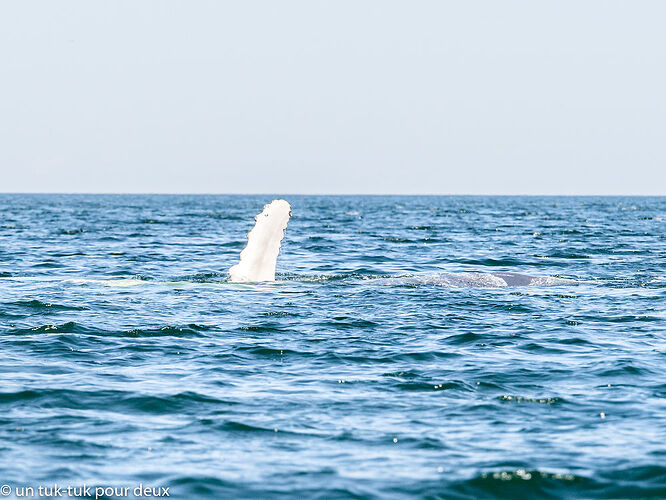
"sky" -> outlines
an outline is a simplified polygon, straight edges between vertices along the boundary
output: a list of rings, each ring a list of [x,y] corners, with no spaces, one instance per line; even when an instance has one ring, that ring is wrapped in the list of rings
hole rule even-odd
[[[611,194],[666,195],[666,1],[394,1],[388,0],[218,1],[129,0],[17,1],[0,2],[0,192],[466,194]]]

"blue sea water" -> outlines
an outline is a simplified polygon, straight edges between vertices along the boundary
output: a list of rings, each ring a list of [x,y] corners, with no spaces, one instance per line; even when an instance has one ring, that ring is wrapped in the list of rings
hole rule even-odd
[[[0,195],[0,483],[12,488],[60,485],[169,487],[170,498],[611,498],[666,497],[666,197],[506,197],[288,196],[293,212],[278,262],[278,282],[266,284],[227,283],[226,269],[237,262],[256,215],[271,196]],[[451,287],[433,278],[443,273],[508,271],[580,280],[577,284],[519,287]]]

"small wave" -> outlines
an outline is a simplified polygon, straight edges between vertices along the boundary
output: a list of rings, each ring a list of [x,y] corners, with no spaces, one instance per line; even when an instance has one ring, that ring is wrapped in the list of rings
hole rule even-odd
[[[217,213],[212,212],[207,214],[206,213],[206,217],[220,220],[241,221],[245,221],[246,217],[238,215],[227,214]]]
[[[166,224],[175,223],[172,221],[166,221],[157,219],[145,218],[140,220],[141,225],[142,224]]]
[[[517,267],[522,266],[527,264],[534,265],[534,263],[529,263],[519,260],[511,258],[495,259],[491,258],[479,259],[461,259],[456,259],[452,261],[460,264],[473,265],[492,267],[496,267],[500,266],[511,267]]]
[[[61,229],[58,233],[58,234],[65,235],[72,235],[79,234],[87,232],[87,229],[83,228],[76,228],[72,229]]]
[[[474,390],[474,387],[469,384],[462,381],[453,381],[438,383],[410,381],[408,382],[403,382],[397,385],[399,389],[407,391],[442,391],[449,390],[466,392],[470,392]]]
[[[262,316],[270,317],[274,316],[287,317],[299,317],[300,315],[301,314],[285,311],[268,311],[270,312],[266,312],[259,314]]]
[[[571,259],[589,259],[589,256],[587,255],[577,253],[573,253],[558,251],[556,251],[549,254],[548,253],[548,257],[552,258]]]
[[[65,333],[88,334],[93,333],[96,331],[74,322],[70,321],[59,325],[51,324],[45,324],[29,328],[21,328],[8,331],[9,335],[25,335],[45,333],[53,334],[54,333]]]
[[[277,428],[263,427],[235,421],[226,421],[220,427],[219,425],[219,430],[234,432],[249,433],[266,433],[275,434],[281,431]],[[282,431],[283,434],[286,431]]]
[[[453,494],[479,498],[632,498],[663,497],[666,486],[666,469],[661,466],[647,466],[607,472],[599,472],[590,478],[569,472],[551,472],[523,469],[486,472],[467,480],[453,482],[449,486],[449,491]]]
[[[545,404],[550,405],[560,403],[564,400],[558,397],[553,397],[535,398],[522,396],[512,395],[503,395],[498,397],[499,401],[503,401],[519,403],[528,403]]]
[[[458,345],[463,345],[467,344],[478,343],[486,338],[483,335],[472,332],[466,332],[459,334],[453,335],[445,339],[449,344]]]
[[[244,245],[244,242],[240,240],[236,241],[231,241],[223,243],[221,243],[217,246],[228,248],[238,249],[242,249]]]
[[[27,401],[36,399],[40,397],[40,392],[32,390],[22,390],[24,391],[10,392],[0,392],[0,403],[12,403],[16,402]]]
[[[390,360],[398,361],[422,362],[427,361],[434,361],[442,359],[450,359],[460,356],[456,353],[447,351],[443,351],[427,350],[429,351],[413,352],[405,352],[391,355]]]
[[[242,331],[257,333],[276,333],[286,331],[275,324],[261,324],[259,325],[242,326],[238,328]]]
[[[41,301],[34,299],[34,300],[11,302],[4,303],[3,305],[23,307],[40,311],[80,311],[90,309],[86,307],[74,306]]]
[[[640,322],[661,322],[663,319],[657,316],[641,315],[629,315],[625,316],[622,316],[610,318],[607,320],[612,323]]]
[[[121,334],[125,336],[136,337],[178,337],[199,335],[201,331],[205,331],[210,329],[210,327],[196,324],[190,324],[186,326],[165,326],[158,328],[151,328],[138,329],[140,328],[125,331]],[[115,335],[112,333],[107,333],[107,335]]]
[[[516,469],[518,470],[501,471],[484,473],[469,480],[454,483],[449,487],[457,493],[479,498],[559,498],[563,495],[568,496],[575,492],[592,489],[596,486],[595,482],[587,478],[568,473],[552,473],[535,470]]]
[[[420,376],[417,372],[411,371],[402,371],[398,372],[391,372],[382,374],[382,376],[386,377],[399,378],[407,379],[407,380],[416,378]]]
[[[333,321],[325,321],[318,324],[325,328],[333,328],[337,330],[354,329],[371,329],[380,326],[378,323],[360,318],[355,318],[344,316],[337,316],[332,318]]]
[[[202,405],[235,404],[231,402],[211,397],[191,391],[186,391],[174,394],[137,394],[132,392],[113,390],[97,390],[93,391],[70,389],[40,389],[0,393],[0,404],[20,403],[26,401],[42,406],[53,408],[100,409],[100,405],[113,408],[117,411],[127,411],[158,414],[193,412]]]
[[[245,481],[226,481],[214,476],[181,476],[173,478],[169,481],[173,492],[178,492],[179,498],[197,498],[201,499],[208,498],[212,499],[231,498],[246,499],[263,498],[266,492],[259,487]]]
[[[608,366],[595,373],[598,377],[606,378],[615,377],[622,377],[642,375],[646,375],[650,370],[647,368],[635,365],[633,361],[629,360],[621,360],[615,362],[612,366]]]
[[[389,242],[402,243],[414,243],[418,240],[408,239],[410,238],[396,237],[381,237],[381,240]]]
[[[85,326],[72,321],[61,324],[45,324],[33,327],[16,329],[6,332],[11,335],[54,334],[58,333],[65,334],[74,334],[98,336],[139,337],[149,337],[168,336],[179,337],[193,335],[200,335],[200,332],[210,330],[212,327],[192,323],[184,326],[166,326],[155,328],[139,328],[122,331],[113,331]]]
[[[296,351],[288,349],[279,349],[267,347],[245,346],[240,346],[235,350],[246,352],[257,356],[264,357],[275,357],[291,355],[308,356],[312,355],[312,352],[306,352]]]
[[[185,391],[180,393],[167,395],[133,395],[121,398],[121,405],[130,409],[148,413],[163,414],[167,414],[175,412],[194,412],[203,405],[207,405],[233,404],[232,402],[226,401],[211,397],[191,391]]]
[[[39,263],[34,264],[30,267],[36,268],[38,268],[55,269],[65,267],[62,262],[52,259],[48,259],[44,261]]]

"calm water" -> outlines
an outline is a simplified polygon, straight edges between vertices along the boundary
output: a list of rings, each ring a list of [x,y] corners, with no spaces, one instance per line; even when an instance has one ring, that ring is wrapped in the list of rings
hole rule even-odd
[[[259,285],[227,284],[226,269],[236,263],[255,215],[272,196],[178,196],[0,195],[0,340],[2,351],[0,401],[0,483],[14,487],[47,485],[168,486],[172,498],[269,498],[666,497],[666,198],[410,197],[287,197],[294,210],[278,263],[278,283]],[[513,271],[586,280],[580,284],[552,287],[450,288],[426,278],[422,284],[385,278],[467,272]]]

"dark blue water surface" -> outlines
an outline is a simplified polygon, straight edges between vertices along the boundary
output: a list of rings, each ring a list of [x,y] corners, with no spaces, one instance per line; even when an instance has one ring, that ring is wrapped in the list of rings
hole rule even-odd
[[[287,196],[294,210],[278,262],[278,282],[256,285],[227,283],[226,269],[236,263],[254,218],[271,196],[0,195],[0,340],[2,351],[0,401],[0,483],[15,487],[47,485],[168,486],[171,498],[281,498],[666,497],[666,198]],[[386,280],[398,276],[497,271],[572,278],[583,283],[545,287],[448,287],[432,281]]]

